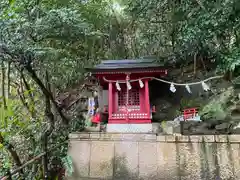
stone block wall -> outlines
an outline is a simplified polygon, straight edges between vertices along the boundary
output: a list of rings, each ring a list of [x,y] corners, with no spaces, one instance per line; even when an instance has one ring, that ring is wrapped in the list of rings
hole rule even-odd
[[[206,136],[158,136],[154,134],[130,134],[78,133],[70,134],[69,153],[73,158],[74,174],[67,179],[72,180],[133,180],[148,180],[146,179],[157,180],[228,180],[226,179],[236,180],[240,180],[240,135],[220,135],[216,136],[212,135]]]

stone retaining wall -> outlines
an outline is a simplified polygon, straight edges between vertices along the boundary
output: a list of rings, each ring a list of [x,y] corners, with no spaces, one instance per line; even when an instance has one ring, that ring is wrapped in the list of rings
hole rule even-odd
[[[226,180],[231,179],[240,180],[240,135],[220,135],[216,136],[212,135],[206,136],[157,136],[154,134],[121,134],[87,133],[70,134],[69,153],[73,158],[74,170],[74,174],[67,179],[72,180],[89,180],[93,179],[100,180],[146,180],[208,180]]]

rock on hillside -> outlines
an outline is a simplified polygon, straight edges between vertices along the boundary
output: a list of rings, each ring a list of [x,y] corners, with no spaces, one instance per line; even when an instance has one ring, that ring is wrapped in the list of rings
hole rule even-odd
[[[217,80],[208,81],[207,83],[210,87],[210,91],[205,92],[202,87],[201,84],[190,86],[192,93],[189,93],[184,86],[176,86],[176,92],[172,93],[169,89],[169,84],[161,83],[154,83],[152,90],[150,88],[150,98],[155,106],[157,111],[154,117],[155,122],[172,120],[177,116],[182,113],[183,109],[194,107],[198,108],[200,113],[203,115],[204,119],[220,119],[218,120],[224,119],[229,116],[233,104],[229,103],[237,96],[231,82],[227,81],[223,79],[215,79]],[[183,73],[178,69],[172,69],[169,73],[169,81],[183,83],[198,82],[205,79],[217,75],[213,72],[197,71],[195,76],[192,71]],[[229,106],[228,110],[225,109]]]

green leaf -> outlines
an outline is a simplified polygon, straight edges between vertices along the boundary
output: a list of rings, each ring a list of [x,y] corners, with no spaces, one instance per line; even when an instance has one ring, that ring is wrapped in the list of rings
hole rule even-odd
[[[14,4],[15,2],[15,0],[8,0],[10,6]]]
[[[67,176],[71,176],[72,175],[74,171],[72,157],[68,155],[66,156],[65,157],[61,159],[64,166],[65,170],[67,174]]]

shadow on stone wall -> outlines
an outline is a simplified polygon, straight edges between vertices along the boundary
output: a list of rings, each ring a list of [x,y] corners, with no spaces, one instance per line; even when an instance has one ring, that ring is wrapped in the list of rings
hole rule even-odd
[[[126,156],[122,156],[116,155],[115,156],[112,161],[113,161],[114,168],[113,175],[113,179],[116,180],[127,180],[125,179],[132,180],[137,180],[138,178],[138,172],[131,172],[127,166],[127,161]]]
[[[69,176],[67,176],[68,180],[77,180],[78,178],[83,176],[77,169],[77,167],[76,162],[73,162],[72,167],[73,165],[73,170],[74,170],[72,174]]]
[[[69,180],[104,180],[169,180],[236,180],[240,180],[240,159],[239,161],[240,149],[239,136],[185,136],[177,137],[167,136],[157,137],[157,141],[139,141],[137,144],[135,141],[130,143],[128,139],[123,143],[115,142],[112,134],[111,141],[92,141],[90,144],[89,141],[74,141],[71,146],[70,155],[73,156],[73,160],[75,172]],[[101,157],[100,152],[104,153]]]
[[[165,169],[160,169],[156,172],[152,174],[149,174],[143,177],[139,177],[139,171],[137,166],[135,170],[134,171],[136,172],[132,172],[127,166],[128,163],[127,160],[126,156],[122,155],[122,156],[117,155],[112,159],[114,167],[113,176],[113,180],[171,180],[171,176],[167,177],[166,176],[162,177],[161,178],[161,174],[164,174]]]
[[[236,164],[233,162],[235,161],[233,157],[233,149],[234,149],[239,152],[239,148],[235,149],[236,144],[231,144],[229,141],[223,144],[224,143],[207,143],[203,141],[199,144],[200,148],[200,152],[201,170],[201,179],[203,180],[214,179],[218,180],[222,179],[231,180],[238,180],[239,176],[237,177],[235,173],[236,172],[235,167]],[[239,157],[234,157],[237,158]]]
[[[113,176],[106,178],[96,178],[82,177],[84,176],[75,170],[70,179],[73,180],[79,180],[80,176],[82,178],[81,180],[140,180],[177,180],[181,179],[192,180],[222,180],[224,175],[221,174],[222,171],[228,169],[232,172],[234,172],[234,166],[233,161],[232,151],[230,143],[226,144],[210,143],[200,142],[202,143],[192,143],[191,141],[188,143],[175,143],[176,147],[176,164],[172,166],[172,173],[166,174],[166,170],[170,170],[169,167],[164,167],[163,169],[159,169],[153,174],[148,174],[143,177],[139,177],[139,169],[138,165],[130,169],[128,166],[132,166],[131,157],[126,157],[126,154],[120,155],[116,154],[114,158],[113,157],[111,161],[113,169]],[[101,162],[101,170],[105,171],[109,165],[109,162]],[[237,180],[239,179],[233,175],[230,178],[229,174],[224,180]],[[194,166],[188,165],[193,162],[188,161],[192,158],[194,162],[196,159],[196,164],[200,164],[199,165]],[[228,158],[218,152],[223,152],[224,149],[228,151]],[[219,161],[225,161],[225,158],[227,158],[229,163],[225,165],[221,165]],[[195,154],[200,158],[194,158]],[[198,153],[195,149],[199,149]],[[74,164],[74,169],[76,168]]]
[[[207,143],[203,141],[200,143],[193,143],[190,141],[187,143],[176,143],[176,154],[178,173],[178,179],[192,179],[189,177],[197,177],[201,180],[238,180],[239,178],[234,174],[235,170],[236,172],[234,163],[232,146],[229,142],[225,143]],[[194,163],[196,166],[189,167],[191,159],[198,160]],[[192,175],[190,174],[192,171]]]

